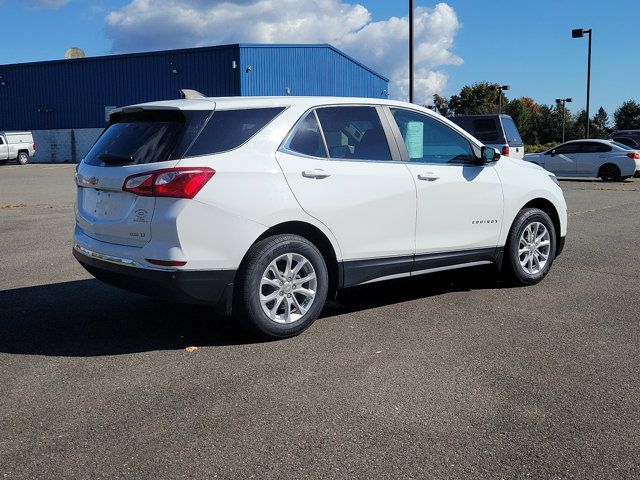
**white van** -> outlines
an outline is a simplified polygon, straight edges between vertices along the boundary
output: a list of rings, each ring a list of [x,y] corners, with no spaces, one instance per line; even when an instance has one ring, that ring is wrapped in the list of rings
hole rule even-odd
[[[23,165],[28,164],[29,158],[35,155],[36,146],[31,132],[0,132],[0,165],[4,165],[10,160],[16,160],[18,164]]]

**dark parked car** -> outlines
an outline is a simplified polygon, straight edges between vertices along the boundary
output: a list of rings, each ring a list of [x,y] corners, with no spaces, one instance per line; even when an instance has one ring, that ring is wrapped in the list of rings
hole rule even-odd
[[[469,133],[486,145],[496,149],[503,155],[518,159],[523,159],[525,153],[524,144],[520,136],[518,129],[510,116],[505,114],[488,114],[484,115],[452,116],[447,118]]]

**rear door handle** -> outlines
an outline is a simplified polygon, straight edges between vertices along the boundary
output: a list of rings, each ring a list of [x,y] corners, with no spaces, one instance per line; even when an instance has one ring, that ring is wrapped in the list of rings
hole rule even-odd
[[[426,173],[421,173],[417,175],[418,179],[426,181],[434,181],[439,179],[440,177],[435,174],[432,172],[424,172]]]
[[[302,172],[302,176],[306,178],[310,178],[321,179],[331,176],[331,174],[321,169],[314,169],[310,170],[306,170]]]

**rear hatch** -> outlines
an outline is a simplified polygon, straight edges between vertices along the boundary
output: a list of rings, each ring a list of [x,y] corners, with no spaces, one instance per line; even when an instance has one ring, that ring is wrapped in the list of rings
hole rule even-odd
[[[519,132],[512,118],[507,115],[501,115],[501,118],[507,143],[509,146],[509,156],[513,158],[523,159],[525,153],[524,144]]]
[[[111,122],[78,167],[77,176],[77,225],[84,234],[101,241],[122,245],[141,247],[151,240],[151,224],[156,203],[156,198],[123,191],[123,185],[129,176],[175,166],[191,144],[213,111],[215,103],[211,102],[211,109],[186,111],[177,109],[137,108],[124,109],[111,115]]]

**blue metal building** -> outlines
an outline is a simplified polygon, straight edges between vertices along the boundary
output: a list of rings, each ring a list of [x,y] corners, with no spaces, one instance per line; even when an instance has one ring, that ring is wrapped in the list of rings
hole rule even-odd
[[[19,64],[0,65],[0,130],[31,130],[92,129],[105,127],[105,113],[114,107],[144,102],[179,98],[179,89],[188,88],[197,90],[208,96],[266,95],[323,95],[386,98],[389,80],[330,45],[280,45],[234,44],[220,46]]]

